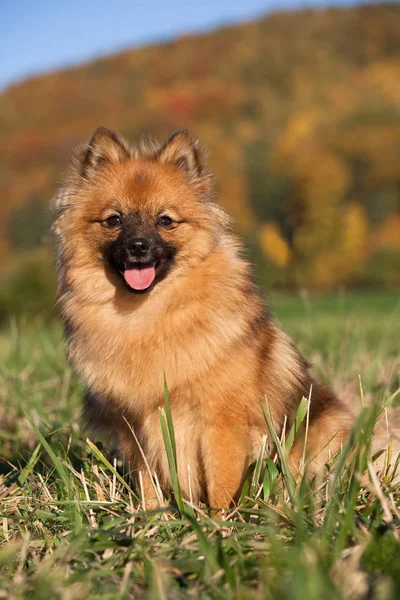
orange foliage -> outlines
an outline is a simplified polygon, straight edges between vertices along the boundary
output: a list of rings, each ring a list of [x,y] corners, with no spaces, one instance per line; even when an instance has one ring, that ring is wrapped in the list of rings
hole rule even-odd
[[[374,236],[372,245],[374,250],[386,249],[387,248],[400,250],[400,214],[394,214],[387,217],[382,224],[376,231]]]
[[[263,223],[260,228],[259,234],[260,246],[266,257],[270,259],[272,263],[280,267],[286,267],[289,263],[291,256],[291,251],[287,242],[284,238],[278,226],[274,223]]]

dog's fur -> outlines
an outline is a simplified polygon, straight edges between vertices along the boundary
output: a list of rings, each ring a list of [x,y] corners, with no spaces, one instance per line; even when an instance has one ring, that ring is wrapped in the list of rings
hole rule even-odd
[[[195,502],[204,501],[214,507],[224,507],[236,500],[247,468],[257,455],[266,427],[259,401],[269,405],[278,435],[289,430],[301,398],[312,394],[307,448],[315,469],[338,451],[351,423],[351,415],[334,393],[311,377],[308,365],[286,334],[281,330],[266,309],[252,277],[251,268],[242,255],[242,246],[231,230],[229,218],[213,199],[213,181],[206,169],[203,152],[188,132],[177,132],[163,147],[151,143],[132,150],[118,135],[100,127],[76,158],[73,173],[54,201],[59,214],[54,227],[58,240],[59,297],[68,341],[69,357],[87,386],[86,410],[92,426],[107,431],[110,439],[135,473],[142,472],[145,497],[154,498],[152,483],[144,464],[142,453],[164,489],[170,489],[169,472],[159,421],[158,407],[164,406],[163,385],[165,375],[169,390],[176,440],[178,470],[183,493]],[[157,264],[155,279],[147,291],[130,289],[123,277],[133,238],[149,240],[151,261]],[[291,453],[292,468],[296,469],[303,450],[300,442]],[[171,227],[160,226],[160,214],[172,218]],[[122,222],[111,226],[108,217],[120,215]]]

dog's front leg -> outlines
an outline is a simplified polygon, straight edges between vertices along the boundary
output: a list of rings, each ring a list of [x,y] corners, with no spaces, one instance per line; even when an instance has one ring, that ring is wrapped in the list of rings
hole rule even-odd
[[[138,444],[137,440],[134,435],[133,430],[128,426],[127,422],[121,422],[118,429],[118,438],[121,456],[125,464],[125,468],[129,471],[134,482],[140,491],[142,498],[143,509],[154,510],[159,506],[155,484],[149,471],[149,466],[145,461],[142,455],[142,451]]]
[[[202,441],[202,455],[208,504],[212,508],[228,508],[238,499],[249,462],[249,436],[242,431],[231,427],[231,423],[213,425],[209,424]]]

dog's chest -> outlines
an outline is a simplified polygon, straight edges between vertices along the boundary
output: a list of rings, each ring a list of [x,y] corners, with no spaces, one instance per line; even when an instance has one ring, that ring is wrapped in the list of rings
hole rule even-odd
[[[191,330],[174,329],[161,321],[155,326],[145,326],[141,323],[124,325],[119,322],[117,327],[103,318],[99,327],[98,320],[92,327],[89,320],[75,330],[69,341],[69,355],[76,368],[90,389],[103,396],[111,397],[125,405],[132,402],[157,403],[163,398],[164,376],[170,389],[188,385],[202,375],[218,359],[219,347],[199,327]]]
[[[240,315],[222,313],[214,306],[210,309],[201,309],[188,303],[178,307],[160,305],[161,301],[157,300],[132,313],[117,311],[111,304],[100,306],[75,306],[72,314],[77,315],[70,340],[70,357],[89,388],[102,395],[110,396],[124,404],[131,402],[158,403],[163,394],[164,376],[170,389],[187,387],[202,379],[218,361],[224,358],[232,345],[242,334],[243,324]]]

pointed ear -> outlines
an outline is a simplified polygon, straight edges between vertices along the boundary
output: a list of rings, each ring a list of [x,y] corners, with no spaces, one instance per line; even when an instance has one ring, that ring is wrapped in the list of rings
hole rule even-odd
[[[186,174],[190,181],[200,178],[205,173],[205,156],[198,143],[187,130],[182,130],[172,135],[169,139],[157,152],[155,158],[163,163],[168,163],[174,166],[179,170]]]
[[[125,161],[131,156],[127,145],[123,139],[117,134],[110,130],[104,127],[99,127],[95,132],[87,145],[86,150],[81,161],[81,175],[87,179],[89,179],[97,172],[105,166],[114,163],[120,163]]]

